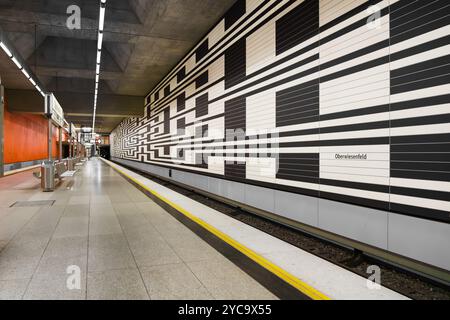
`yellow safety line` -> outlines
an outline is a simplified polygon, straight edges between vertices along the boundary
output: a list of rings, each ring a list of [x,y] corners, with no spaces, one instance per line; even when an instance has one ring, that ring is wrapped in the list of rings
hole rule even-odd
[[[140,182],[114,166],[108,163],[112,168],[129,179],[175,209],[213,234],[248,257],[266,269],[294,287],[304,294],[314,300],[331,300],[329,297],[312,287],[296,277],[245,246],[238,242],[219,230],[197,217],[178,205],[169,200],[155,191],[144,185]]]

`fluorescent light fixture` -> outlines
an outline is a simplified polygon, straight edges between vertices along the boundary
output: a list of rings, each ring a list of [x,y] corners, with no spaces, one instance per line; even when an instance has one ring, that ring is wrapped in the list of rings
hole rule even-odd
[[[27,79],[30,79],[30,75],[28,73],[25,69],[22,69],[22,73],[26,76]]]
[[[99,24],[99,31],[103,31],[105,18],[105,7],[103,6],[100,7]]]
[[[6,46],[3,42],[0,42],[0,46],[8,56],[10,58],[14,57],[13,56],[11,52]]]
[[[99,32],[98,36],[98,40],[97,49],[100,50],[102,49],[103,36],[103,32]]]
[[[101,50],[98,50],[97,52],[97,56],[96,63],[99,64],[101,63]]]
[[[17,58],[13,56],[13,55],[7,46],[2,42],[0,42],[0,46],[9,57],[10,58],[11,58],[14,63],[18,68],[18,69],[22,71],[22,72],[31,83],[37,90],[41,95],[45,97],[45,94],[41,89],[36,83],[36,82],[30,75],[23,67],[21,63],[17,60]]]
[[[19,61],[14,57],[12,57],[12,60],[16,65],[19,69],[22,69],[23,68]]]
[[[101,0],[100,6],[99,19],[98,37],[97,48],[96,65],[95,88],[94,101],[93,120],[92,131],[95,127],[96,115],[96,111],[98,96],[98,92],[100,76],[101,54],[102,45],[103,41],[103,33],[105,20],[106,4],[106,0]]]
[[[34,86],[36,87],[37,91],[39,91],[40,94],[44,97],[45,97],[45,94],[38,85]]]

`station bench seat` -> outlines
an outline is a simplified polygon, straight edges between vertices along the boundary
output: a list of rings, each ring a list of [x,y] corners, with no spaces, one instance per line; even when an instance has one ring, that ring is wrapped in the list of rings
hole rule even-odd
[[[67,163],[64,161],[60,162],[56,162],[55,165],[55,178],[61,180],[66,177],[70,177],[74,175],[76,171],[68,171],[67,167]],[[41,179],[42,175],[40,169],[39,171],[34,171],[32,175],[38,179]],[[81,158],[77,158],[76,157],[75,162],[80,161],[81,161]]]

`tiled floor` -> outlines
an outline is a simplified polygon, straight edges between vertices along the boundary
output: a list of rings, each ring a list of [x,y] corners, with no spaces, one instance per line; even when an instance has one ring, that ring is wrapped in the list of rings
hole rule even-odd
[[[0,179],[0,299],[276,299],[272,294],[189,230],[101,161],[95,159],[90,161],[72,178],[68,178],[52,193],[41,193],[38,182],[29,171]],[[15,201],[57,200],[52,207],[31,207],[9,208]],[[72,265],[81,271],[79,279],[80,289],[67,289],[78,282],[67,270]]]

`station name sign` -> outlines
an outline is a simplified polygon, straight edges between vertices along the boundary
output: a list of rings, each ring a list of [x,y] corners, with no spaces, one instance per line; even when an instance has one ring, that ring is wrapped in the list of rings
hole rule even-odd
[[[72,123],[70,123],[69,131],[72,138],[76,139],[77,137],[77,133],[75,125]]]
[[[55,97],[51,92],[50,94],[46,94],[45,99],[45,114],[51,116],[52,121],[57,125],[61,127],[65,126],[64,118],[64,114],[63,110],[61,106]]]
[[[366,160],[368,159],[368,155],[366,154],[335,154],[335,159],[340,160]]]

